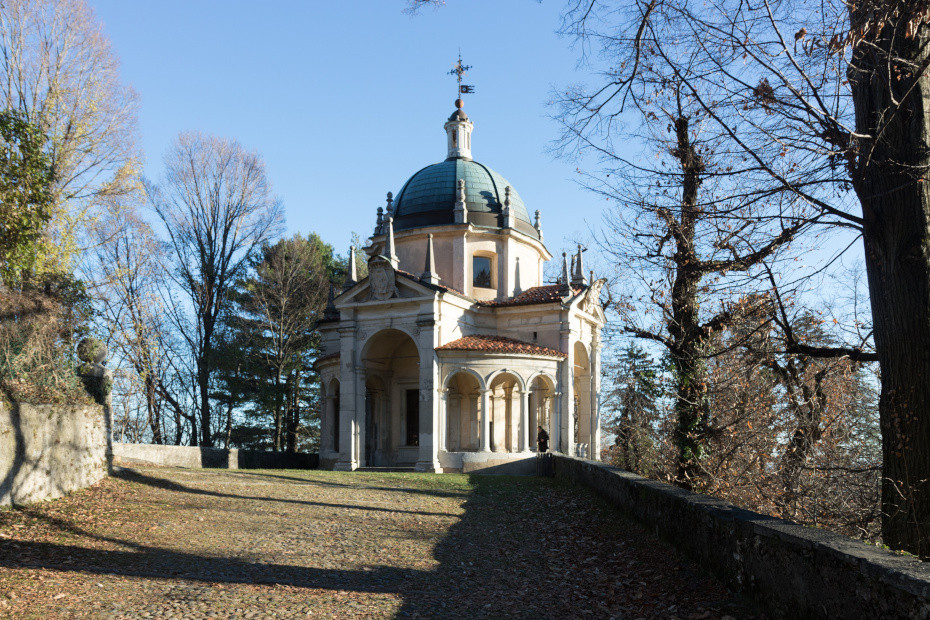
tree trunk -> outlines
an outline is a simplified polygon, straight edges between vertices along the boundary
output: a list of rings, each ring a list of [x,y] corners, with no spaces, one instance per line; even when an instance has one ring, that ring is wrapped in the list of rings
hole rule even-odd
[[[699,215],[697,203],[704,165],[690,140],[688,118],[680,117],[675,120],[677,148],[671,153],[678,159],[682,173],[681,213],[673,231],[676,243],[675,274],[671,300],[673,319],[668,327],[673,345],[670,349],[676,372],[676,397],[675,408],[677,420],[675,440],[679,450],[677,469],[678,483],[687,488],[692,488],[694,481],[701,476],[700,460],[704,457],[709,413],[706,364],[703,358],[703,332],[700,321],[700,306],[698,291],[703,274],[695,245],[695,226]]]
[[[233,400],[231,396],[227,403],[226,422],[224,437],[224,449],[230,449],[232,426],[232,415],[234,407],[233,404]]]
[[[214,352],[212,345],[212,336],[216,323],[216,319],[213,313],[217,303],[213,302],[209,305],[207,310],[202,310],[203,335],[200,353],[197,363],[198,384],[200,395],[201,445],[205,447],[213,447],[211,411],[210,405],[209,384],[212,372],[212,363]],[[209,278],[210,282],[215,278]]]
[[[871,137],[860,141],[858,169],[854,172],[855,188],[863,209],[863,237],[874,327],[874,338],[881,369],[880,422],[883,440],[882,533],[884,543],[892,548],[906,550],[925,559],[930,557],[930,231],[930,183],[926,182],[930,160],[930,81],[924,68],[916,77],[894,57],[924,66],[930,49],[930,28],[924,23],[913,37],[905,37],[905,17],[892,22],[865,43],[856,45],[849,74],[855,107],[857,132]],[[869,3],[864,3],[859,10],[869,10]],[[852,24],[860,17],[853,11]]]
[[[202,437],[199,445],[206,447],[212,447],[211,434],[211,416],[209,398],[209,369],[207,361],[204,358],[197,361],[197,371],[198,385],[200,396],[200,411],[201,429]],[[197,435],[196,428],[192,434],[192,445],[197,445],[196,440]],[[202,354],[205,358],[207,353]]]
[[[274,451],[278,452],[282,451],[282,408],[283,410],[281,383],[281,373],[279,368],[275,376],[275,398],[276,402],[274,416],[274,434],[273,445]]]
[[[286,450],[290,453],[296,453],[297,449],[297,433],[299,425],[299,413],[300,413],[298,400],[299,386],[299,377],[296,371],[292,370],[287,380],[287,403],[288,401],[286,416],[287,421],[286,426]]]
[[[817,443],[821,440],[823,433],[820,422],[827,408],[827,398],[823,391],[823,383],[827,370],[822,368],[813,375],[813,386],[806,385],[804,373],[810,364],[810,359],[802,361],[790,358],[783,367],[773,363],[773,368],[781,379],[795,423],[795,428],[782,456],[780,471],[784,494],[775,502],[782,505],[790,518],[794,517],[801,494],[801,475]]]
[[[160,409],[156,400],[156,387],[153,379],[151,373],[147,373],[144,382],[146,397],[147,412],[148,422],[153,435],[152,440],[152,444],[161,444],[165,442],[162,437],[161,428]]]

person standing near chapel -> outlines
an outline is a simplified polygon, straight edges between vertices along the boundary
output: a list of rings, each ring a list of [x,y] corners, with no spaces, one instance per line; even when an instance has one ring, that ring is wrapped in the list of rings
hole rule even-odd
[[[540,426],[538,426],[537,443],[539,453],[543,453],[548,450],[549,434]]]

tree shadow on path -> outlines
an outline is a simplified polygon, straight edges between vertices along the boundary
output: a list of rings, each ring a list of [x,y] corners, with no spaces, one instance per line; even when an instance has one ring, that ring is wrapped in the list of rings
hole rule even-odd
[[[380,507],[365,503],[353,504],[343,504],[281,498],[243,495],[209,490],[185,485],[163,478],[149,476],[134,470],[122,468],[114,471],[113,477],[165,490],[219,498],[312,506],[328,508],[337,508],[355,510],[367,510],[394,513],[394,512],[433,516],[446,516],[445,513],[424,512],[419,510],[410,511],[395,507]],[[402,489],[384,489],[390,491],[405,491]]]
[[[119,474],[122,479],[168,491],[167,503],[185,505],[184,493],[234,500],[283,502],[287,505],[350,509],[343,519],[367,524],[359,510],[397,512],[399,520],[385,522],[384,540],[396,534],[390,527],[406,528],[404,539],[434,542],[435,569],[422,568],[423,557],[377,558],[350,568],[307,566],[307,555],[295,554],[293,565],[278,560],[275,554],[259,549],[255,554],[218,548],[216,556],[166,548],[103,534],[83,526],[81,520],[49,515],[39,507],[18,509],[33,521],[40,521],[69,542],[21,541],[0,538],[0,567],[12,569],[43,569],[64,573],[120,576],[185,583],[274,584],[306,589],[396,595],[401,601],[398,617],[410,618],[689,617],[749,616],[725,587],[705,575],[587,491],[550,479],[471,476],[464,492],[465,504],[448,504],[450,512],[428,512],[366,505],[362,496],[358,505],[248,496],[196,488],[152,475],[124,471]],[[421,525],[414,516],[441,516]],[[437,489],[436,496],[448,500],[449,489]],[[403,494],[410,489],[385,487],[386,491]],[[421,484],[417,494],[431,495]],[[88,541],[85,547],[70,540]]]

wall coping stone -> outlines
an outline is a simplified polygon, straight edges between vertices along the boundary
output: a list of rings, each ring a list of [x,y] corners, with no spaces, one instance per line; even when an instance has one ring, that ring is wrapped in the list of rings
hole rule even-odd
[[[831,531],[807,527],[781,519],[740,508],[720,499],[694,493],[667,483],[647,479],[616,467],[559,454],[554,454],[555,476],[590,487],[620,509],[647,525],[688,555],[704,564],[733,588],[746,593],[782,617],[800,618],[877,617],[930,618],[930,564],[911,556],[898,554]]]
[[[266,451],[255,451],[232,448],[228,449],[211,447],[183,446],[156,444],[141,444],[113,442],[113,464],[124,467],[147,466],[179,467],[184,468],[259,469],[314,469],[318,467],[320,457],[315,453],[293,453]]]

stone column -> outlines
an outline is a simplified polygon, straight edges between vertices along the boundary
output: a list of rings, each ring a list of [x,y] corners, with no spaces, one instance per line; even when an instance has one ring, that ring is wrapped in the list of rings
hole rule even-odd
[[[552,404],[554,405],[551,412],[549,434],[550,432],[550,451],[555,452],[562,452],[561,439],[562,397],[561,392],[557,391],[552,394]]]
[[[523,452],[529,451],[529,436],[530,431],[529,424],[529,399],[530,391],[528,390],[520,392],[521,415],[520,422],[521,426],[520,433],[520,451]]]
[[[592,343],[591,367],[591,437],[588,458],[592,460],[600,460],[600,423],[601,417],[599,409],[599,393],[601,381],[600,369],[601,363],[601,344],[599,336],[596,333]]]
[[[575,422],[574,403],[574,349],[571,337],[570,321],[570,314],[566,311],[563,315],[563,322],[560,331],[561,350],[568,355],[561,363],[559,380],[560,382],[559,391],[561,395],[559,399],[560,411],[560,422],[559,426],[560,436],[559,450],[569,455],[574,455],[574,426]]]
[[[333,470],[340,471],[351,471],[357,469],[359,465],[357,446],[357,437],[358,433],[356,417],[357,381],[356,354],[356,324],[354,320],[344,322],[339,329],[340,337],[340,409],[338,413],[338,423],[340,427],[338,453],[338,458]],[[362,400],[362,408],[364,408],[364,400]]]
[[[481,390],[481,410],[480,415],[481,420],[480,447],[481,451],[486,452],[490,452],[490,404],[489,389]]]
[[[439,450],[444,451],[448,451],[448,430],[449,406],[448,389],[440,389],[438,392],[440,396],[439,427]]]
[[[435,303],[431,303],[428,307],[421,309],[421,313],[417,318],[419,333],[417,340],[417,347],[420,360],[419,387],[419,446],[418,459],[414,469],[421,472],[442,472],[438,458],[440,421],[439,369],[439,361],[434,349],[438,344],[438,336],[434,317],[440,315]]]
[[[86,391],[90,394],[97,404],[102,405],[106,446],[105,447],[105,458],[108,473],[112,474],[113,460],[112,395],[113,378],[112,373],[105,365],[108,352],[104,342],[95,338],[84,338],[77,347],[77,354],[82,363],[78,369],[79,374]]]

